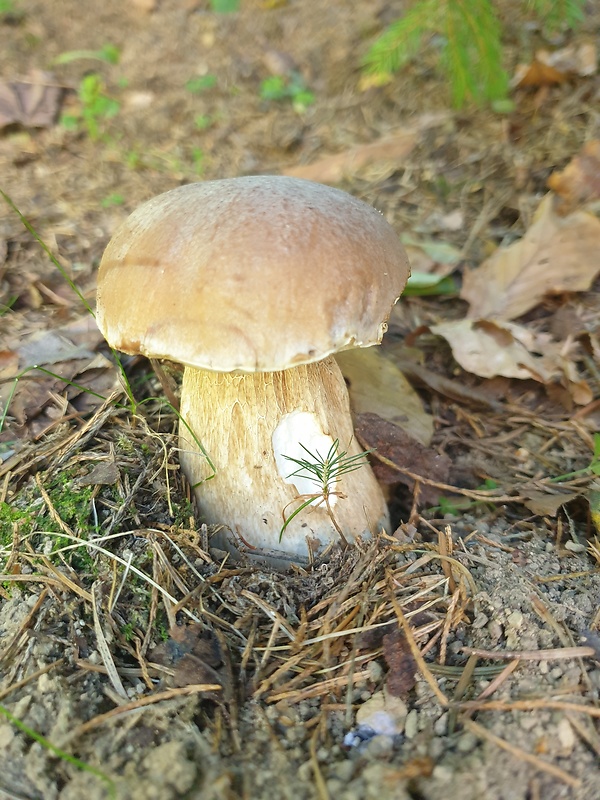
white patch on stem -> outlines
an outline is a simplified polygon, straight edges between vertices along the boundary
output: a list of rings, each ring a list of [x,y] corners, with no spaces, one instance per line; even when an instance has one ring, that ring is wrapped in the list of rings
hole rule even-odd
[[[323,488],[316,475],[311,477],[305,470],[302,475],[290,475],[302,468],[291,459],[311,460],[310,453],[321,459],[326,458],[334,443],[332,437],[323,433],[314,414],[297,410],[283,416],[272,435],[272,445],[277,469],[284,482],[294,486],[299,495],[318,495],[314,502],[318,504]],[[334,506],[338,499],[335,493],[329,496],[329,506]],[[335,490],[330,481],[329,489]]]

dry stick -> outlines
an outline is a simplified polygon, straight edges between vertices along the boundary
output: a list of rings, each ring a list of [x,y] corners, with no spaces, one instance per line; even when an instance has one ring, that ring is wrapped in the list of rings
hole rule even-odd
[[[65,589],[66,588],[89,603],[92,603],[92,594],[81,587],[61,572],[50,562],[48,558],[44,556],[42,559],[45,569],[53,575],[56,576],[56,582],[51,578],[46,581],[49,585],[54,585],[58,584],[59,588]]]
[[[319,726],[317,726],[310,740],[310,758],[319,800],[330,800],[330,795],[325,782],[323,775],[319,766],[316,749],[319,732]]]
[[[52,518],[59,526],[64,533],[71,537],[75,536],[73,532],[69,527],[62,519],[56,510],[51,500],[42,483],[39,473],[36,473],[35,478],[36,484]]]
[[[569,647],[540,650],[516,651],[509,650],[503,651],[493,651],[476,648],[466,647],[461,648],[462,652],[468,655],[475,655],[481,658],[496,660],[511,660],[515,659],[531,661],[540,661],[569,659],[587,657],[597,657],[597,651],[592,647],[587,646]]]
[[[22,688],[32,681],[36,679],[64,663],[65,659],[61,658],[34,672],[17,682],[0,691],[0,701],[4,700],[9,694]]]
[[[517,758],[528,763],[538,770],[547,773],[560,780],[564,783],[574,788],[579,788],[581,785],[581,781],[563,770],[529,753],[520,749],[501,738],[495,735],[479,724],[468,719],[464,719],[463,722],[464,727],[478,737],[486,740],[494,744],[510,753]]]
[[[520,661],[516,659],[508,663],[500,674],[496,676],[482,692],[478,695],[477,699],[481,700],[485,699],[495,693],[497,690],[515,670],[519,665]]]
[[[482,701],[476,700],[464,701],[454,704],[457,709],[469,711],[528,711],[540,709],[565,711],[583,713],[595,718],[600,718],[600,708],[566,701],[554,700],[534,699],[532,700],[502,701]]]
[[[124,714],[142,710],[147,706],[175,698],[200,693],[221,691],[223,687],[218,684],[194,684],[183,687],[167,690],[115,708],[103,714],[98,715],[74,729],[66,738],[63,744],[78,738],[108,721]]]
[[[414,473],[398,465],[393,461],[373,450],[372,455],[385,465],[405,475],[415,481],[420,481],[420,483],[440,489],[465,496],[475,500],[497,503],[519,502],[528,498],[518,495],[494,495],[494,490],[484,491],[477,491],[465,489],[429,479]],[[357,439],[364,448],[369,444],[357,436]]]
[[[590,723],[589,729],[585,728],[580,719],[578,719],[574,714],[567,713],[566,718],[568,719],[569,723],[579,736],[594,752],[600,758],[600,739],[596,731]]]
[[[339,676],[339,677],[328,679],[319,683],[303,689],[287,691],[282,691],[272,694],[265,698],[267,702],[274,703],[280,700],[285,700],[289,703],[297,703],[303,700],[326,694],[335,689],[345,687],[350,681],[349,676]],[[352,683],[366,682],[366,675],[355,673],[352,677]]]
[[[452,558],[453,549],[452,536],[450,526],[446,526],[444,532],[438,531],[438,552],[443,558],[441,564],[442,570],[448,581],[448,586],[450,593],[454,593],[456,589],[456,582],[449,562],[446,559]]]
[[[432,690],[438,701],[445,709],[448,705],[448,699],[441,690],[423,658],[414,638],[412,631],[401,608],[396,599],[391,582],[388,582],[391,604],[404,632],[407,641],[414,659],[422,675]],[[391,574],[387,573],[390,579]]]
[[[261,598],[248,590],[241,590],[240,595],[250,600],[256,605],[273,621],[277,621],[281,628],[292,641],[296,639],[296,634],[289,624],[271,605]]]
[[[0,662],[6,660],[14,647],[26,629],[29,628],[31,623],[43,604],[48,594],[48,590],[45,586],[33,607],[9,641],[4,650],[0,655]]]
[[[446,661],[447,642],[453,620],[454,612],[457,606],[460,595],[460,588],[456,588],[453,594],[450,602],[448,606],[447,611],[442,630],[442,638],[440,644],[440,650],[438,662],[439,664],[444,665]]]
[[[92,606],[94,629],[96,636],[96,641],[99,653],[106,668],[109,679],[113,687],[120,698],[128,700],[128,696],[121,680],[100,621],[101,613],[101,595],[98,589],[99,582],[97,580],[92,586]]]

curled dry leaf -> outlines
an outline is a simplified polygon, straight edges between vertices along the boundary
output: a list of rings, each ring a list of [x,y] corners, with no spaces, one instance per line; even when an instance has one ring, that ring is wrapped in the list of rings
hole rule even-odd
[[[400,237],[409,259],[413,273],[423,273],[436,275],[441,278],[451,274],[455,270],[461,259],[461,252],[451,244],[433,239],[420,239],[410,234],[405,234]]]
[[[596,139],[587,142],[581,150],[561,172],[554,172],[550,176],[546,185],[561,197],[560,211],[565,213],[580,205],[600,201],[600,140]]]
[[[372,466],[378,480],[384,484],[402,483],[412,490],[415,484],[415,480],[401,471],[403,468],[412,474],[424,477],[442,483],[448,483],[452,464],[449,457],[421,444],[396,425],[371,413],[358,414],[355,428],[357,437],[362,445],[376,452],[372,460]],[[420,499],[424,504],[433,505],[439,502],[439,491],[434,487],[425,484],[420,487]],[[396,465],[396,469],[378,460],[377,456],[382,456]]]
[[[348,384],[352,409],[355,415],[367,413],[375,414],[399,427],[423,445],[429,445],[433,434],[433,418],[424,409],[419,396],[394,362],[375,348],[368,348],[348,350],[338,353],[335,357]]]
[[[389,164],[396,169],[417,145],[422,132],[447,120],[448,113],[431,113],[422,115],[416,122],[373,142],[357,145],[341,153],[326,156],[311,164],[293,167],[283,170],[282,174],[329,184],[339,183],[344,177],[353,175],[374,164]]]
[[[522,315],[540,303],[546,295],[588,290],[600,269],[598,254],[600,247],[600,221],[590,213],[578,211],[563,217],[556,213],[554,195],[548,194],[542,201],[535,214],[533,223],[523,238],[507,247],[501,247],[479,267],[465,273],[461,296],[470,303],[469,318],[510,320]]]
[[[10,81],[0,81],[0,128],[15,124],[20,124],[26,127],[50,127],[55,121],[61,102],[64,90],[62,86],[56,84],[51,74],[38,70],[33,70],[27,77]]]
[[[578,45],[571,45],[552,52],[542,49],[538,50],[532,63],[518,65],[512,83],[513,87],[520,88],[556,85],[564,82],[573,76],[583,77],[595,74],[597,70],[597,55],[596,46],[591,42],[584,42]]]
[[[523,501],[524,505],[534,514],[541,516],[548,516],[555,517],[561,507],[581,496],[581,493],[575,492],[563,492],[551,494],[551,493],[539,491],[530,491],[524,490],[525,499]]]
[[[523,379],[534,379],[545,383],[549,381],[552,374],[542,356],[532,354],[547,351],[551,341],[549,336],[539,335],[528,329],[513,323],[499,321],[467,319],[442,323],[431,327],[431,331],[449,341],[455,360],[468,372],[487,378],[498,376]]]
[[[550,336],[510,322],[482,319],[478,320],[466,319],[442,323],[431,327],[431,332],[441,336],[449,342],[454,357],[463,369],[484,378],[500,376],[521,379],[532,379],[547,385],[556,382],[561,383],[574,404],[585,405],[593,399],[590,387],[578,374],[574,360],[577,344],[571,341],[557,343]]]
[[[383,656],[388,668],[388,672],[386,676],[386,688],[389,695],[402,698],[407,698],[417,682],[415,676],[418,669],[404,633],[397,629],[383,636]]]

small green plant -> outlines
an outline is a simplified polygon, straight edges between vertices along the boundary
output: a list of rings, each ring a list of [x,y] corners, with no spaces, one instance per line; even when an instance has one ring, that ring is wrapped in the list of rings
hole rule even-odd
[[[61,760],[91,775],[95,776],[105,783],[109,798],[116,798],[116,788],[113,780],[104,772],[84,762],[51,743],[49,740],[23,722],[17,717],[12,714],[6,707],[0,705],[0,715],[4,716],[6,720],[16,727],[27,736],[36,742],[47,751],[52,753]]]
[[[292,102],[294,110],[300,113],[304,111],[315,102],[315,95],[307,88],[302,76],[297,73],[292,73],[288,76],[274,75],[263,80],[260,86],[260,96],[263,100],[276,101],[283,101],[288,100]]]
[[[600,433],[595,433],[593,439],[593,452],[591,460],[588,466],[581,469],[552,478],[552,482],[557,483],[568,481],[578,477],[591,476],[600,476]]]
[[[502,25],[492,0],[418,0],[405,15],[394,22],[371,47],[364,60],[365,72],[383,82],[417,56],[422,47],[425,36],[430,35],[432,43],[439,47],[441,65],[449,80],[453,104],[461,108],[469,99],[480,105],[490,101],[501,110],[505,107],[509,86],[508,75],[502,67]],[[584,0],[524,0],[527,11],[532,11],[543,21],[546,29],[555,30],[561,27],[574,28],[583,18]]]
[[[53,61],[54,65],[62,65],[70,63],[74,61],[85,59],[90,60],[98,60],[110,64],[117,64],[120,59],[120,52],[119,48],[111,44],[106,44],[97,50],[84,50],[68,51],[61,54]]]
[[[227,13],[232,13],[238,10],[240,5],[240,0],[210,0],[210,5],[212,10],[218,13],[226,14]]]
[[[185,83],[185,87],[190,93],[198,94],[215,87],[217,83],[217,77],[211,73],[205,75],[192,78]]]
[[[198,129],[202,131],[207,129],[211,127],[214,123],[214,119],[211,115],[205,114],[198,114],[194,119],[194,123]]]
[[[300,496],[302,503],[286,518],[284,508],[284,523],[280,531],[279,541],[281,541],[286,528],[295,517],[310,505],[316,506],[324,504],[331,521],[342,539],[346,543],[345,537],[334,516],[330,501],[331,496],[342,496],[339,492],[335,491],[335,487],[343,475],[359,469],[365,464],[369,451],[362,452],[352,455],[348,455],[347,451],[339,451],[339,440],[335,439],[325,457],[321,455],[318,451],[312,452],[301,444],[302,449],[306,452],[308,458],[284,457],[299,467],[286,478],[297,477],[307,479],[315,484],[315,493]]]
[[[16,11],[16,3],[12,0],[0,0],[0,22],[3,18],[7,18],[15,15]]]
[[[80,103],[80,108],[77,114],[66,114],[60,119],[63,126],[72,130],[76,130],[83,126],[92,140],[98,140],[101,136],[106,122],[116,116],[120,109],[120,103],[106,93],[106,86],[101,76],[96,73],[90,73],[81,80],[77,93]]]
[[[429,514],[436,514],[458,516],[462,513],[471,510],[493,508],[493,504],[491,505],[483,500],[475,500],[465,497],[460,499],[456,498],[449,498],[444,496],[440,496],[438,506],[431,507],[427,509]],[[498,488],[497,482],[488,477],[482,484],[477,487],[476,491],[492,491]]]
[[[101,205],[103,208],[107,208],[115,206],[121,206],[124,204],[125,200],[124,196],[119,193],[112,193],[107,196],[101,201]]]

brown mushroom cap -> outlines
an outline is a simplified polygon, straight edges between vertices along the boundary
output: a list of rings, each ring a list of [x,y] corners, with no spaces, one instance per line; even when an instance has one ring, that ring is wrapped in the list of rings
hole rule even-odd
[[[255,176],[189,184],[155,197],[138,208],[118,229],[104,253],[98,276],[97,322],[107,341],[118,350],[177,361],[192,367],[218,371],[276,371],[321,360],[330,354],[354,346],[364,347],[379,343],[387,327],[386,321],[410,274],[407,258],[395,232],[378,211],[343,191],[305,180],[274,176]]]

